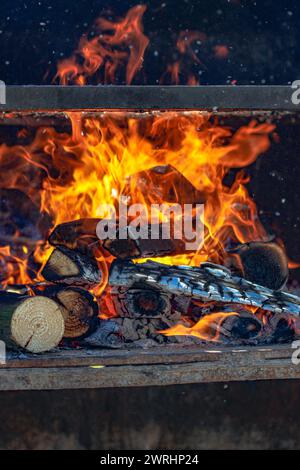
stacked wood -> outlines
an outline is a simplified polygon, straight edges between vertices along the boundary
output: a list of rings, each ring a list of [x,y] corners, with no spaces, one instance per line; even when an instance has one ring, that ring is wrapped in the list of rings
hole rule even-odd
[[[115,287],[110,290],[110,296],[113,301],[116,313],[120,317],[137,318],[144,317],[149,319],[153,318],[158,319],[156,318],[174,319],[175,321],[180,319],[180,314],[172,309],[171,301],[171,297],[160,290],[148,285],[138,285],[128,289]]]
[[[96,261],[90,256],[88,256],[78,251],[61,246],[56,248],[52,253],[43,269],[41,274],[46,280],[51,282],[85,286],[91,287],[101,283],[102,279],[102,275]]]
[[[59,305],[51,299],[40,296],[29,297],[16,294],[7,293],[0,296],[0,337],[5,343],[8,348],[13,348],[19,346],[30,352],[37,353],[47,351],[57,346],[63,337],[64,331],[64,319]]]

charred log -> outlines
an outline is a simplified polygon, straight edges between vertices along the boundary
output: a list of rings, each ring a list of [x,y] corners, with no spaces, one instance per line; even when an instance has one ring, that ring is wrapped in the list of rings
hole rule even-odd
[[[292,319],[285,316],[281,314],[276,314],[270,319],[270,324],[272,332],[270,332],[269,337],[269,342],[276,343],[285,343],[290,342],[294,340],[296,336],[296,329],[295,324]]]
[[[64,320],[59,305],[52,300],[42,296],[29,297],[6,293],[0,295],[0,337],[8,347],[13,348],[17,346],[21,347],[28,351],[35,353],[44,352],[52,349],[58,345],[62,338],[64,333]]]
[[[281,289],[285,284],[288,278],[289,271],[288,268],[288,261],[284,251],[280,246],[272,242],[249,242],[251,243],[244,244],[231,251],[226,261],[227,265],[235,270],[239,275],[252,282],[266,287],[270,289],[277,290]]]
[[[119,230],[117,229],[115,238],[111,239],[100,240],[97,235],[97,227],[101,219],[81,219],[73,222],[65,223],[57,226],[51,234],[49,238],[49,243],[53,246],[62,246],[71,249],[75,249],[83,253],[89,253],[96,249],[104,248],[107,252],[117,258],[125,260],[140,258],[169,256],[186,253],[186,246],[184,240],[163,238],[163,225],[148,225],[142,228],[148,235],[144,238],[134,239],[129,236],[125,239],[120,238]],[[155,233],[157,238],[153,240],[152,233]],[[171,222],[171,234],[173,229]]]
[[[204,194],[195,188],[192,183],[183,176],[177,169],[170,165],[160,165],[152,168],[148,170],[137,173],[129,177],[127,184],[122,194],[129,197],[132,203],[140,202],[140,198],[136,199],[135,196],[138,187],[138,195],[142,194],[143,198],[148,205],[155,203],[160,204],[162,200],[167,203],[192,204],[199,204],[204,203],[205,199]]]
[[[78,251],[72,250],[62,246],[55,249],[50,256],[41,274],[47,281],[51,282],[85,286],[92,286],[100,283],[102,279],[102,275],[97,264],[96,260],[89,256],[83,254]]]
[[[120,333],[124,339],[125,343],[130,343],[138,341],[147,340],[152,340],[159,344],[170,343],[175,343],[179,342],[184,341],[184,339],[170,336],[168,337],[161,334],[160,331],[167,329],[175,325],[176,322],[165,319],[157,318],[158,319],[150,318],[115,318],[114,322],[119,325]]]
[[[53,246],[63,246],[70,249],[76,249],[82,252],[86,252],[95,244],[99,245],[99,240],[96,233],[97,226],[101,219],[93,218],[86,218],[64,223],[56,226],[50,235],[48,241]]]
[[[168,266],[153,262],[148,262],[136,265],[130,262],[125,262],[115,261],[111,268],[109,279],[110,285],[128,288],[139,282],[150,285],[155,285],[156,289],[160,289],[166,294],[181,295],[205,302],[210,301],[247,305],[261,308],[267,311],[289,313],[296,316],[300,316],[300,299],[293,295],[282,292],[275,292],[262,286],[257,285],[237,276],[232,276],[228,270],[220,266],[214,265],[210,263],[204,263],[200,268],[185,266]]]
[[[140,285],[139,286],[135,286],[129,289],[122,289],[115,288],[111,290],[110,294],[115,308],[116,313],[119,317],[140,318],[138,317],[153,318],[180,319],[180,313],[172,310],[171,300],[170,296],[164,294],[161,290],[149,287],[149,285],[144,286]]]
[[[115,320],[99,320],[96,330],[90,335],[82,340],[80,344],[92,347],[119,348],[122,348],[124,341],[121,332],[120,327]]]
[[[65,325],[64,338],[80,338],[89,335],[96,327],[98,312],[98,306],[92,295],[86,290],[76,287],[54,286],[49,286],[44,288],[40,295],[46,296],[54,300],[60,306],[64,319]]]

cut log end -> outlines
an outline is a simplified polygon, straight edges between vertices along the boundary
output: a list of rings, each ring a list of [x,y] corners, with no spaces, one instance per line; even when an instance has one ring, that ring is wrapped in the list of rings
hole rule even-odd
[[[83,285],[92,286],[98,284],[102,281],[102,275],[95,259],[89,256],[74,250],[64,247],[57,247],[50,256],[42,272],[42,276],[48,281],[52,282],[65,283],[75,285]]]
[[[13,314],[11,320],[11,337],[16,344],[31,352],[36,353],[44,352],[52,349],[58,345],[64,334],[64,321],[62,313],[58,305],[53,300],[43,297],[37,296],[24,300],[18,305]]]
[[[58,288],[55,293],[51,297],[55,299],[61,308],[62,313],[65,321],[65,327],[64,338],[77,338],[82,337],[92,331],[97,317],[98,309],[97,304],[93,299],[92,295],[82,289],[70,287],[65,287],[60,289]]]

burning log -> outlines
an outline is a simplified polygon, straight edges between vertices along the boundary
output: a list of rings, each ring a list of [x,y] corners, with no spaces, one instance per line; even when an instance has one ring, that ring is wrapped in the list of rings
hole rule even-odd
[[[44,352],[50,350],[58,345],[62,338],[64,333],[64,319],[60,308],[57,303],[48,298],[39,296],[31,297],[27,297],[14,294],[1,294],[0,299],[0,337],[5,343],[7,347],[13,348],[19,346],[30,352],[37,353]]]
[[[103,278],[96,261],[91,257],[83,254],[78,251],[68,249],[68,248],[62,246],[55,249],[50,256],[41,274],[47,281],[67,284],[92,286],[100,283]]]
[[[226,262],[227,266],[234,269],[241,276],[252,282],[266,287],[270,289],[277,290],[281,289],[285,284],[288,278],[289,271],[288,268],[288,261],[284,251],[280,246],[275,243],[265,242],[251,242],[241,245],[233,250],[231,250]]]
[[[263,327],[259,319],[252,315],[247,312],[242,312],[238,315],[234,315],[225,317],[221,325],[220,330],[221,336],[225,336],[231,340],[240,341],[247,341],[252,340],[258,337],[261,332]]]
[[[93,218],[88,218],[84,219],[81,219],[61,224],[55,227],[48,239],[49,243],[53,246],[62,246],[66,247],[70,249],[76,249],[82,252],[86,252],[91,245],[98,244],[99,240],[96,233],[97,226],[101,219]]]
[[[163,239],[161,235],[159,235],[159,239],[151,239],[151,231],[157,229],[158,234],[162,234],[162,226],[149,226],[145,229],[148,231],[148,238],[133,239],[129,237],[125,240],[119,239],[117,234],[117,239],[107,239],[103,241],[102,246],[111,254],[115,257],[122,260],[127,260],[141,258],[147,258],[169,256],[173,256],[187,252],[186,251],[184,240],[174,239]]]
[[[138,283],[147,284],[161,290],[166,294],[183,295],[197,300],[239,304],[253,306],[277,313],[289,313],[296,316],[300,316],[300,299],[293,295],[282,292],[275,292],[267,288],[255,284],[236,276],[232,276],[229,270],[220,266],[209,263],[204,263],[200,268],[185,266],[168,266],[153,262],[148,262],[136,265],[131,262],[125,262],[115,261],[111,268],[109,279],[110,286],[117,286],[125,288],[129,288]]]
[[[97,321],[98,311],[98,306],[92,295],[87,291],[77,287],[53,286],[47,286],[41,294],[54,300],[59,306],[63,315],[65,324],[64,338],[80,338],[89,334],[95,329]]]
[[[122,194],[130,197],[132,203],[140,202],[140,195],[141,193],[147,205],[155,203],[160,204],[162,200],[167,203],[192,204],[201,204],[205,202],[205,195],[194,187],[192,183],[186,178],[175,168],[171,165],[161,165],[135,174],[129,177],[127,184]],[[137,193],[136,188],[138,188],[138,193],[139,197],[136,200],[134,196]]]
[[[161,334],[161,330],[164,330],[173,326],[178,322],[165,319],[157,318],[158,319],[150,318],[143,318],[115,318],[114,321],[118,326],[119,324],[120,333],[124,339],[125,343],[130,343],[143,340],[152,340],[157,343],[161,344],[169,342],[178,342],[178,338],[171,337],[167,337]]]
[[[161,290],[147,286],[137,286],[127,289],[120,289],[116,288],[112,289],[110,293],[116,312],[119,317],[137,318],[144,317],[149,319],[154,318],[173,318],[180,319],[180,313],[172,312],[171,300],[169,295],[164,294]]]
[[[62,224],[57,226],[51,234],[48,241],[53,246],[62,246],[71,249],[75,249],[83,253],[89,253],[95,248],[103,248],[113,256],[123,260],[139,258],[170,256],[181,254],[186,252],[185,241],[177,239],[164,239],[162,236],[163,225],[154,225],[145,227],[145,230],[148,234],[148,238],[132,239],[129,235],[127,239],[120,239],[118,230],[114,239],[106,239],[102,241],[97,237],[97,226],[102,219],[81,219],[75,221]],[[153,239],[150,235],[154,232],[158,234],[158,239]],[[173,229],[171,224],[171,234]]]
[[[19,190],[15,189],[1,189],[0,190],[0,246],[10,245],[13,240],[13,246],[28,245],[36,245],[37,241],[44,239],[51,225],[51,220],[49,215],[45,213],[41,213],[39,209],[26,194]]]

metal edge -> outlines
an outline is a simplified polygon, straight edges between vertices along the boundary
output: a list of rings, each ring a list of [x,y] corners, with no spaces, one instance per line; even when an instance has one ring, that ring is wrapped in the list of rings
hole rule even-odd
[[[61,86],[46,86],[27,85],[23,86],[6,86],[6,104],[0,106],[0,112],[26,111],[77,110],[110,110],[114,109],[127,110],[170,110],[280,110],[296,111],[300,110],[300,105],[293,104],[292,97],[296,90],[289,86],[178,86]]]

